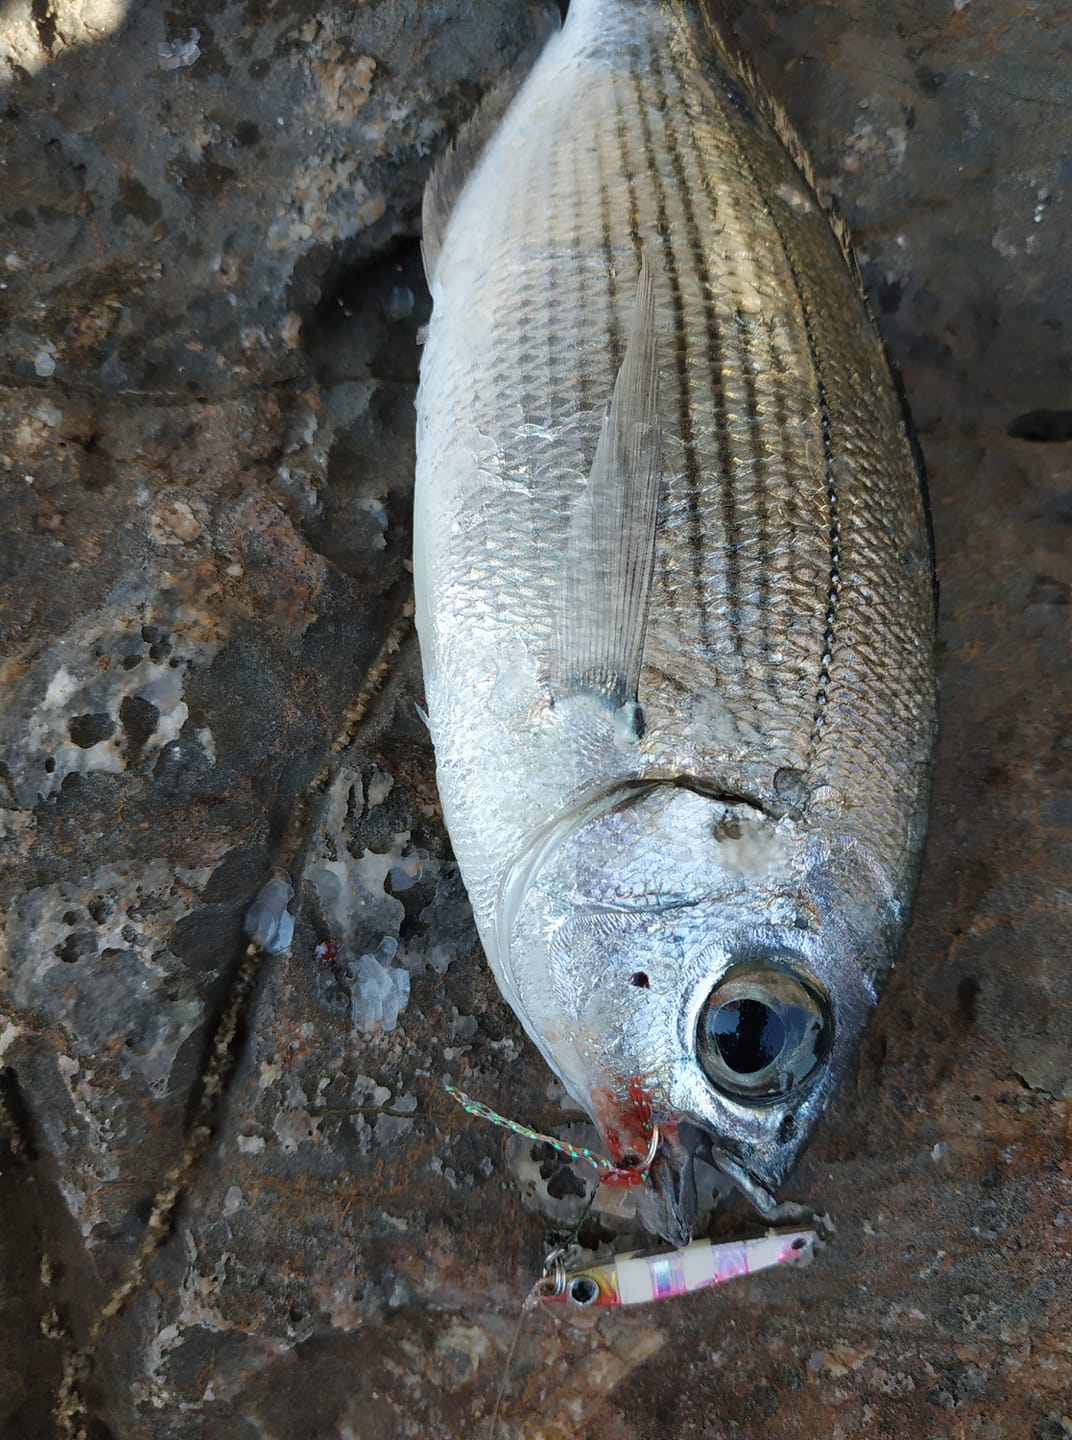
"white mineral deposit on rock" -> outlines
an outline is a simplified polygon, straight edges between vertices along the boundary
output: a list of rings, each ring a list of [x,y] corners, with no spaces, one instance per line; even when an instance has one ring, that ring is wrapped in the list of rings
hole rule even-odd
[[[367,792],[367,804],[370,809],[383,803],[394,786],[394,778],[378,770],[373,771],[368,783]]]
[[[391,886],[396,893],[410,889],[436,868],[436,863],[425,849],[416,849],[410,854],[402,858],[391,868],[389,875]]]
[[[161,70],[171,70],[192,66],[200,57],[202,52],[198,44],[200,33],[196,28],[191,28],[184,37],[160,42],[157,47],[158,65]]]
[[[7,764],[20,804],[56,795],[68,774],[119,773],[161,752],[182,733],[189,713],[183,694],[190,664],[212,658],[218,648],[217,636],[201,612],[161,600],[156,588],[140,579],[119,585],[99,608],[79,617],[8,689],[0,725],[0,740],[7,746]],[[165,635],[166,645],[161,650],[148,635]]]
[[[287,907],[295,892],[286,873],[280,870],[261,888],[245,915],[243,924],[246,937],[265,954],[277,955],[286,953],[292,941],[294,928],[294,919]]]
[[[292,1152],[302,1145],[318,1140],[319,1119],[312,1116],[301,1104],[296,1104],[277,1115],[273,1123],[273,1130],[284,1152]]]
[[[410,977],[407,971],[382,965],[372,954],[361,955],[349,968],[352,978],[351,1001],[351,1017],[356,1028],[367,1033],[378,1024],[385,1032],[395,1029],[399,1015],[409,1001]]]
[[[411,288],[403,286],[396,286],[389,294],[383,303],[384,315],[389,322],[396,323],[409,318],[413,313],[415,306],[415,297]]]

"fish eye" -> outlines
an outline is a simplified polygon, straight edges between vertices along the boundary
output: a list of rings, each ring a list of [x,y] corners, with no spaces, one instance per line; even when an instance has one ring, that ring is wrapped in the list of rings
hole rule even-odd
[[[833,1030],[828,1001],[815,983],[786,968],[755,961],[733,967],[712,990],[701,1011],[697,1033],[697,1056],[710,1084],[732,1098],[762,1102],[785,1095],[812,1075],[829,1054]]]

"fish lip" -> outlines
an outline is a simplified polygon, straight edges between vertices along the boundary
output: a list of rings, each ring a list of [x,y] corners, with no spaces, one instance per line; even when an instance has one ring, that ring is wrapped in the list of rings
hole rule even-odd
[[[648,1189],[654,1212],[652,1220],[660,1236],[673,1246],[683,1248],[690,1243],[697,1210],[692,1153],[677,1136],[664,1134],[648,1171]]]
[[[649,1192],[653,1205],[652,1221],[661,1237],[674,1246],[683,1248],[690,1243],[698,1211],[698,1202],[693,1168],[696,1149],[683,1141],[678,1134],[667,1134],[661,1141],[657,1153],[648,1170]],[[708,1139],[703,1147],[716,1167],[745,1197],[763,1218],[771,1217],[778,1209],[777,1195],[737,1158]]]
[[[777,1209],[778,1202],[775,1194],[770,1190],[736,1158],[713,1143],[711,1151],[713,1162],[720,1172],[725,1175],[750,1202],[761,1216],[768,1216]]]

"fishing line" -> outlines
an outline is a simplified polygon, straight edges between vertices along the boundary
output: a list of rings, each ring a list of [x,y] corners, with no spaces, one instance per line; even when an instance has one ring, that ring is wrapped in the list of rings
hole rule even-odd
[[[495,1440],[502,1403],[519,1340],[526,1316],[537,1304],[543,1277],[532,1285],[522,1302],[496,1395],[488,1432],[488,1440]]]
[[[541,1296],[546,1293],[557,1267],[564,1274],[563,1263],[565,1258],[578,1242],[578,1234],[592,1210],[599,1188],[599,1183],[593,1186],[579,1217],[572,1229],[562,1242],[546,1256],[541,1276],[535,1281],[523,1300],[497,1391],[488,1433],[488,1440],[494,1440],[502,1404],[525,1319],[528,1313],[535,1308]],[[456,1099],[459,1092],[454,1092]]]
[[[557,1151],[571,1158],[587,1162],[602,1172],[601,1181],[637,1183],[647,1180],[649,1168],[655,1157],[659,1142],[659,1128],[656,1123],[651,1126],[648,1154],[639,1166],[617,1164],[609,1158],[587,1147],[578,1147],[512,1120],[471,1097],[456,1087],[446,1083],[444,1088],[462,1107],[466,1112],[522,1136],[548,1145]]]
[[[574,1159],[587,1161],[598,1169],[611,1170],[617,1168],[610,1159],[586,1147],[576,1147],[551,1135],[545,1134],[502,1115],[483,1103],[472,1098],[456,1087],[446,1083],[445,1089],[462,1107],[469,1114],[528,1138],[541,1142]]]

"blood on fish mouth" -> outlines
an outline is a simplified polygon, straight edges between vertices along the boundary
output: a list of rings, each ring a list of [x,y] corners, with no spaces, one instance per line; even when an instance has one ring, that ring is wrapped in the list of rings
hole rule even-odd
[[[593,1111],[614,1168],[603,1176],[602,1183],[612,1186],[624,1186],[643,1183],[658,1150],[660,1138],[659,1125],[653,1121],[650,1094],[639,1075],[618,1081],[626,1093],[624,1102],[621,1094],[602,1089],[593,1093]]]

